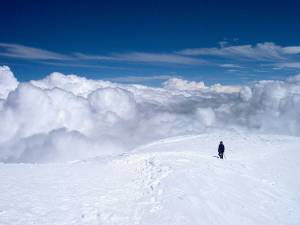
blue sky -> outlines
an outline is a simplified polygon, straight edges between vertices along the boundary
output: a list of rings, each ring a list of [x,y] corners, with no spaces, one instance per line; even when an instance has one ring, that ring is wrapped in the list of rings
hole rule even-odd
[[[18,79],[23,81],[41,78],[53,71],[78,74],[95,79],[108,79],[120,82],[133,82],[153,84],[157,84],[172,76],[176,76],[191,80],[203,80],[207,83],[214,83],[219,82],[227,84],[245,83],[260,79],[282,79],[300,72],[300,15],[298,11],[300,4],[294,1],[188,1],[65,1],[7,1],[1,3],[0,26],[0,64],[10,66]]]

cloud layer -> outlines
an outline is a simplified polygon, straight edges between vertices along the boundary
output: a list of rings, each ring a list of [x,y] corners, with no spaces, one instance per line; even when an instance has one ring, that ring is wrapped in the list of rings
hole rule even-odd
[[[53,73],[41,80],[32,81],[27,83],[18,83],[10,69],[4,66],[0,68],[0,162],[43,162],[62,161],[80,159],[101,155],[109,155],[131,150],[137,146],[157,139],[171,136],[203,132],[212,129],[240,129],[248,131],[267,133],[276,133],[300,136],[300,76],[295,76],[283,81],[259,81],[250,86],[226,86],[219,84],[207,86],[202,82],[187,81],[177,78],[171,78],[158,88],[136,85],[125,85],[99,80],[89,80],[83,77],[58,73]]]
[[[202,66],[220,67],[226,69],[234,68],[237,69],[246,68],[249,62],[258,63],[263,63],[264,67],[274,68],[275,67],[279,69],[288,68],[299,69],[300,46],[296,45],[292,46],[282,46],[272,42],[266,42],[254,44],[235,45],[225,42],[221,42],[219,47],[201,48],[189,48],[176,51],[164,52],[137,52],[135,51],[114,53],[112,52],[104,54],[91,54],[79,52],[62,54],[61,53],[19,44],[5,43],[0,43],[0,57],[30,60],[46,64],[68,67],[73,67],[113,69],[114,68],[106,64],[115,63],[122,63],[126,66],[143,64],[160,65],[174,65],[181,66],[185,65],[197,67]],[[256,66],[260,67],[263,66],[259,64]]]

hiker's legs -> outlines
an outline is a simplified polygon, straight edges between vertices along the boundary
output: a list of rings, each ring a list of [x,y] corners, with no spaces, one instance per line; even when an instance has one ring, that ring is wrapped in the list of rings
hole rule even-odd
[[[220,160],[221,159],[223,159],[223,153],[219,153]]]

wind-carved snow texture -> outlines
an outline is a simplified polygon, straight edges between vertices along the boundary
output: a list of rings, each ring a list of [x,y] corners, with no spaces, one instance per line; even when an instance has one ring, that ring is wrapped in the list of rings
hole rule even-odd
[[[247,86],[226,86],[218,84],[207,86],[202,82],[187,81],[177,78],[171,79],[163,83],[161,88],[156,88],[139,85],[126,85],[97,80],[89,80],[83,77],[58,73],[53,73],[41,80],[35,80],[20,84],[6,65],[0,68],[0,162],[60,162],[106,155],[113,155],[129,151],[137,146],[163,138],[181,135],[205,133],[211,130],[230,129],[266,134],[280,134],[300,136],[300,75],[291,77],[284,81],[259,81]]]

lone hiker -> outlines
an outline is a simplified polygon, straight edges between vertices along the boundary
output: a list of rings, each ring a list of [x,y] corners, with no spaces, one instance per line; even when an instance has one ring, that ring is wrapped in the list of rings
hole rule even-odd
[[[218,148],[218,152],[220,159],[223,159],[223,155],[225,150],[225,146],[224,146],[222,141],[221,140]]]

